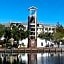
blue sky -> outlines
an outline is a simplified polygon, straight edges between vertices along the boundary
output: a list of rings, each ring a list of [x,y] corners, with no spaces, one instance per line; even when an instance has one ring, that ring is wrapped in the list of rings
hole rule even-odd
[[[38,23],[41,22],[44,24],[52,24],[56,25],[57,22],[60,21],[58,22],[64,26],[64,0],[0,0],[0,23],[6,23],[10,21],[11,19],[11,21],[20,22],[26,22],[29,20],[27,19],[29,14],[28,8],[32,6],[34,6],[38,8],[37,13],[37,19]]]

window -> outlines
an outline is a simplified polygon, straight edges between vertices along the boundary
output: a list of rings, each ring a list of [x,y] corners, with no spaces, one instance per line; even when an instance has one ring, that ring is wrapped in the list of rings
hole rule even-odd
[[[36,25],[39,27],[39,24]]]
[[[43,27],[42,30],[43,32]]]
[[[35,25],[30,25],[30,27],[35,27]]]
[[[41,32],[41,27],[40,30]]]
[[[31,15],[35,14],[35,10],[31,10]]]
[[[43,42],[41,42],[41,46],[43,46]]]
[[[32,16],[30,20],[31,23],[35,23],[35,18]]]
[[[31,31],[35,31],[35,28],[31,28]]]
[[[37,30],[38,32],[38,27]]]
[[[51,28],[48,29],[51,30]]]
[[[35,37],[33,36],[29,37],[32,39],[35,39]]]
[[[22,41],[22,46],[24,46],[24,43]]]
[[[54,28],[51,29],[54,31]]]
[[[45,30],[48,30],[48,28],[45,28]]]
[[[34,35],[35,35],[35,32],[32,32],[29,34]]]

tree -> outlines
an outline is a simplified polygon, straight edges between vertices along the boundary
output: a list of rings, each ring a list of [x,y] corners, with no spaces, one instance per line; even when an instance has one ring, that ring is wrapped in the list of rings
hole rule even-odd
[[[56,29],[56,33],[54,33],[53,39],[55,40],[57,44],[59,44],[60,38],[63,37],[64,37],[64,27],[63,26],[58,23],[60,22],[57,22]]]
[[[4,25],[0,24],[0,36],[1,38],[3,34],[5,38],[5,42],[9,42],[7,41],[11,38],[15,38],[13,39],[18,42],[20,40],[22,40],[28,37],[29,35],[29,31],[28,30],[26,31],[23,30],[25,29],[24,26],[21,24],[18,25],[17,23],[17,26],[11,25],[12,26],[12,30],[11,31],[11,27],[5,27]]]
[[[60,38],[64,36],[64,27],[63,26],[58,23],[60,22],[57,22],[56,29],[56,33],[54,33],[54,40],[60,40]]]
[[[30,32],[28,31],[29,30],[25,31],[25,38],[27,38],[29,36]]]
[[[56,31],[59,33],[63,33],[64,30],[62,25],[60,25],[60,26],[56,28]]]
[[[10,27],[5,27],[5,35],[4,35],[7,40],[9,40],[11,37],[11,31]]]
[[[26,38],[27,36],[28,38],[29,32],[30,31],[24,31],[24,28],[21,24],[19,27],[13,26],[11,32],[13,35],[14,40],[18,40],[16,41],[21,40],[22,40]]]
[[[54,37],[52,38],[56,41],[61,39],[60,38],[64,36],[64,34],[56,32],[55,34],[54,32]]]
[[[18,25],[17,23],[17,26],[13,26],[11,32],[11,34],[14,39],[14,40],[18,42],[20,40],[22,40],[28,37],[29,35],[29,31],[27,30],[28,31],[24,31],[24,26],[22,24]]]
[[[57,34],[58,33],[62,33],[63,35],[64,31],[64,27],[63,26],[58,23],[60,22],[57,22],[56,29]]]
[[[56,25],[56,29],[57,28],[60,26],[59,21],[58,21]]]
[[[1,24],[0,25],[0,39],[5,33],[5,26]]]
[[[49,33],[41,33],[41,35],[40,33],[38,37],[40,37],[40,38],[48,40],[53,39],[53,34]]]

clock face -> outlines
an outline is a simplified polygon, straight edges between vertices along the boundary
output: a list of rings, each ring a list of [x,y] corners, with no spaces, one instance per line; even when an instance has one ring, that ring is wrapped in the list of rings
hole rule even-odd
[[[35,10],[31,10],[31,15],[35,14]]]

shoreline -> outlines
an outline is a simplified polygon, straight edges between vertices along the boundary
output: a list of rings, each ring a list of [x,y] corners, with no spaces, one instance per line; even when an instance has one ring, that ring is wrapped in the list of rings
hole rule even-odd
[[[49,53],[53,52],[57,53],[55,52],[62,52],[60,53],[64,52],[64,48],[14,48],[8,49],[4,48],[0,48],[0,53],[45,53],[45,52]]]

